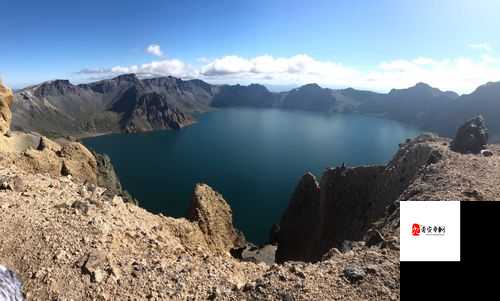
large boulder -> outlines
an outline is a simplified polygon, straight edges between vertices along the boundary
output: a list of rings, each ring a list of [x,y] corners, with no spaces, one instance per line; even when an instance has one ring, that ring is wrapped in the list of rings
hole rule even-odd
[[[245,237],[239,231],[234,228],[232,218],[232,211],[230,207],[221,195],[206,184],[197,184],[195,188],[187,215],[188,220],[197,224],[204,235],[208,246],[217,253],[224,254],[228,254],[232,248],[240,248],[246,245]]]
[[[488,141],[488,131],[485,124],[484,118],[480,115],[469,120],[460,127],[457,132],[455,138],[452,142],[451,146],[452,150],[462,153],[474,153],[476,154],[481,152],[481,150],[485,149]]]
[[[12,116],[10,108],[12,104],[13,100],[13,95],[11,90],[5,86],[0,82],[0,135],[3,135],[9,131]]]

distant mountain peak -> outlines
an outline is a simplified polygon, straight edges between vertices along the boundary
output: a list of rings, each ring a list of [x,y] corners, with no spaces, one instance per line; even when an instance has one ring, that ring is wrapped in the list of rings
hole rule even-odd
[[[56,80],[52,80],[44,82],[36,86],[33,86],[35,94],[40,97],[44,97],[49,95],[64,94],[69,91],[74,91],[77,87],[72,84],[69,80],[57,79]]]
[[[413,87],[413,88],[426,89],[437,89],[432,87],[428,84],[423,82],[420,82],[416,83]]]
[[[310,84],[306,84],[299,87],[296,89],[323,89],[316,83],[308,83]]]
[[[442,96],[452,98],[457,98],[459,95],[452,91],[443,91],[437,88],[433,87],[426,83],[422,82],[415,83],[415,85],[408,88],[398,89],[392,89],[389,93],[389,95],[396,96],[402,96],[425,97],[440,97]]]
[[[53,80],[47,81],[41,84],[45,84],[62,85],[71,85],[71,82],[69,80],[65,79],[57,79]]]
[[[497,95],[500,95],[500,81],[496,81],[498,82],[488,82],[476,88],[472,93],[468,94],[469,96],[472,95],[481,95],[486,96],[497,97]]]
[[[112,79],[112,80],[125,81],[139,81],[139,79],[135,73],[125,73],[127,74],[122,74]]]

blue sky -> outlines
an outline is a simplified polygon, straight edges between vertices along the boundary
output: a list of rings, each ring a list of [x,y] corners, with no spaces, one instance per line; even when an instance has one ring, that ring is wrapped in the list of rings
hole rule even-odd
[[[423,80],[439,88],[467,92],[486,81],[500,81],[500,64],[496,49],[500,48],[499,21],[500,1],[431,0],[326,1],[127,1],[96,0],[82,1],[8,1],[2,3],[2,23],[0,29],[0,73],[4,81],[15,88],[56,78],[67,78],[77,83],[113,76],[123,72],[135,72],[142,76],[172,75],[187,78],[197,77],[213,83],[244,83],[258,82],[270,85],[290,85],[317,82],[324,86],[339,87],[351,86],[383,91],[396,87],[404,87]]]

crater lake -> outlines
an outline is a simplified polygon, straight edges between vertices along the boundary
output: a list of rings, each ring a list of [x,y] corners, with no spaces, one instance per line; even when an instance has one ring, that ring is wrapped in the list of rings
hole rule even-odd
[[[310,171],[319,179],[326,168],[344,164],[348,166],[383,164],[389,161],[405,139],[414,137],[421,132],[416,128],[390,120],[354,114],[323,114],[273,109],[222,109],[199,115],[195,124],[177,131],[162,131],[132,134],[115,134],[84,139],[82,143],[98,152],[109,155],[125,190],[139,200],[140,206],[152,212],[177,217],[185,216],[195,184],[203,181],[220,193],[231,206],[235,225],[242,230],[249,241],[258,244],[266,243],[272,223],[278,223],[299,180],[305,172]]]

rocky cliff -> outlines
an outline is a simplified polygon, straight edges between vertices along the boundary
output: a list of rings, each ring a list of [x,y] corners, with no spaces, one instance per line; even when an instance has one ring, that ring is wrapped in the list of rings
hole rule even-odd
[[[133,74],[125,74],[112,79],[87,84],[75,85],[66,80],[56,80],[25,88],[19,91],[15,95],[16,100],[12,109],[14,115],[13,130],[34,131],[51,136],[62,136],[66,135],[87,136],[113,132],[137,132],[164,129],[177,129],[193,123],[192,113],[208,110],[215,87],[208,86],[204,83],[196,80],[186,81],[170,77],[151,79],[139,79]]]
[[[440,138],[428,135],[419,137],[403,145],[390,163],[385,166],[340,167],[327,169],[322,176],[319,183],[313,180],[314,176],[308,173],[301,180],[292,197],[288,208],[280,221],[280,230],[277,236],[278,246],[276,256],[276,261],[281,262],[289,260],[316,261],[320,260],[324,254],[334,247],[340,248],[344,241],[361,241],[373,223],[384,216],[386,207],[396,200],[414,178],[421,167],[428,163],[431,157],[441,150],[430,142]]]
[[[231,208],[219,193],[215,192],[212,188],[204,184],[198,184],[195,188],[191,202],[190,208],[188,209],[187,216],[188,220],[198,225],[205,236],[207,245],[217,252],[227,252],[235,248],[240,248],[245,246],[246,242],[243,234],[236,230],[233,225]]]
[[[368,245],[399,245],[396,239],[399,222],[393,216],[401,201],[474,201],[481,200],[496,201],[500,200],[500,193],[497,188],[500,183],[495,175],[500,172],[500,147],[495,144],[487,144],[487,131],[482,117],[476,117],[465,123],[459,130],[453,142],[449,139],[429,134],[425,134],[403,143],[391,161],[383,166],[339,167],[327,169],[318,183],[310,173],[304,175],[291,198],[288,208],[283,215],[276,235],[277,244],[276,261],[281,262],[295,260],[314,262],[319,261],[334,248],[349,249],[353,241],[365,240]],[[389,236],[374,228],[374,224],[390,225],[392,229],[385,229]]]

